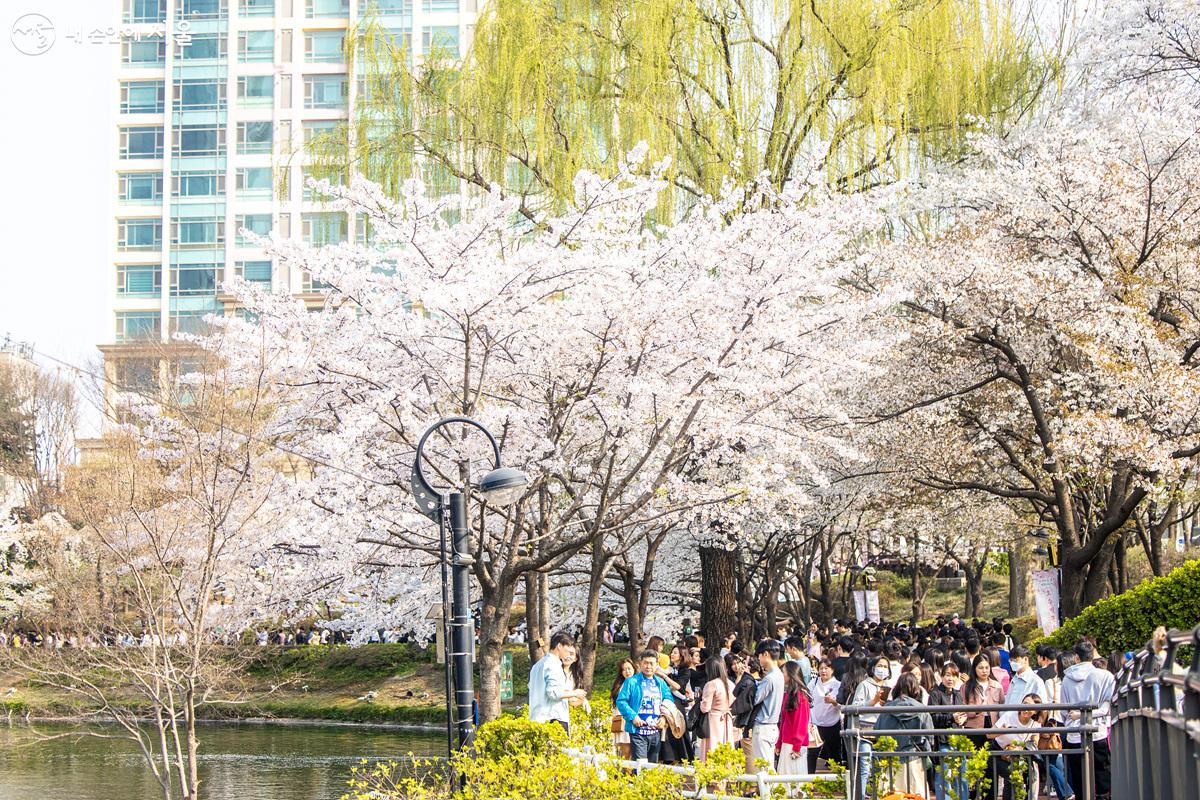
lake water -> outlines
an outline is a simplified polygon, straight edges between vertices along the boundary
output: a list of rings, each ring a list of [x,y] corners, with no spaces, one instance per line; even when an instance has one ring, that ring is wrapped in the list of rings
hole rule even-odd
[[[206,724],[201,727],[200,773],[205,800],[336,800],[346,792],[350,768],[362,759],[402,758],[411,752],[419,756],[446,754],[446,736],[376,728],[332,726],[289,726],[246,724]],[[38,742],[23,724],[4,725],[0,720],[0,800],[150,800],[163,796],[132,741],[85,736]],[[37,724],[38,733],[57,734],[79,729],[64,724]],[[92,729],[115,734],[117,729]]]

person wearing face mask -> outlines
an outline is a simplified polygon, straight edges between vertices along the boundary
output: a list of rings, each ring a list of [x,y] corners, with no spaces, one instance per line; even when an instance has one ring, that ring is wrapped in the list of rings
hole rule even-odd
[[[868,675],[856,688],[851,702],[852,706],[878,708],[886,704],[890,691],[890,684],[893,678],[889,661],[886,655],[878,655],[872,657],[868,665]],[[864,738],[858,742],[858,775],[859,797],[866,797],[868,784],[872,768],[872,757],[873,749],[870,741]],[[878,719],[878,712],[857,715],[857,724],[861,729],[870,730],[874,728]]]
[[[1028,695],[1035,694],[1041,699],[1049,696],[1045,683],[1035,670],[1030,667],[1030,650],[1023,645],[1016,645],[1010,653],[1010,662],[1013,672],[1004,702],[1010,705],[1021,704]]]

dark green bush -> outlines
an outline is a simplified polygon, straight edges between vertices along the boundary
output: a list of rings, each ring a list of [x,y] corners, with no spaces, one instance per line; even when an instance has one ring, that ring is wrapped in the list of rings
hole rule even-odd
[[[1088,635],[1096,640],[1098,652],[1104,656],[1114,651],[1137,650],[1145,646],[1157,626],[1163,625],[1168,628],[1189,629],[1200,623],[1200,560],[1192,560],[1165,576],[1145,581],[1127,592],[1098,602],[1067,622],[1055,633],[1038,641],[1052,644],[1060,648],[1071,647]]]

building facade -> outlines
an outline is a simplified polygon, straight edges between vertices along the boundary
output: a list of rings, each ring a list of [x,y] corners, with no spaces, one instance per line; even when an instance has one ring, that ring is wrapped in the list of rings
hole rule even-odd
[[[111,252],[113,339],[102,346],[109,385],[151,392],[170,385],[171,371],[187,371],[187,351],[171,344],[174,334],[200,331],[208,314],[228,312],[231,300],[220,292],[224,282],[236,276],[270,289],[318,298],[319,285],[273,261],[243,230],[318,243],[344,241],[355,236],[354,220],[326,208],[306,192],[304,142],[336,128],[353,115],[357,82],[348,73],[343,43],[348,28],[370,14],[406,45],[414,60],[435,48],[450,54],[467,45],[476,17],[476,0],[119,0],[123,30],[114,113],[119,132],[113,177],[114,222]]]

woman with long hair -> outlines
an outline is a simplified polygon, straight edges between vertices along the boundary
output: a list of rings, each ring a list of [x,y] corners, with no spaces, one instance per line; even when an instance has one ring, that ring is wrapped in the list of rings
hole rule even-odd
[[[788,661],[783,665],[784,677],[784,694],[777,742],[778,774],[807,774],[807,752],[809,741],[809,726],[811,715],[811,698],[808,687],[804,683],[802,669],[798,661]]]
[[[963,689],[963,699],[965,705],[1001,705],[1004,701],[1004,691],[1000,683],[992,677],[992,668],[990,658],[986,652],[981,652],[971,661],[971,670]],[[992,712],[968,712],[962,727],[978,729],[991,727],[996,717]],[[969,738],[977,749],[982,747],[989,741],[986,734],[967,734]],[[989,764],[990,786],[995,787],[997,777],[995,759],[991,759]]]
[[[995,647],[991,647],[984,650],[983,653],[988,656],[991,666],[992,678],[999,682],[1004,692],[1007,693],[1011,678],[1010,672],[1002,667],[1001,662],[1001,658],[999,649]]]
[[[636,674],[637,670],[631,658],[624,658],[618,665],[617,673],[610,691],[610,699],[613,704],[613,712],[611,729],[614,749],[619,758],[629,760],[631,753],[631,744],[628,732],[625,731],[624,719],[615,706],[616,699],[625,681]]]
[[[691,686],[692,669],[690,665],[689,649],[682,643],[672,647],[669,656],[670,666],[668,682],[672,689],[672,701],[678,708],[685,718],[694,698]],[[690,735],[685,729],[681,737],[677,737],[667,728],[660,748],[659,763],[678,764],[694,759],[694,749]]]
[[[740,732],[734,724],[731,714],[733,699],[734,685],[728,676],[724,660],[719,656],[711,656],[704,662],[704,673],[707,679],[702,689],[700,711],[708,716],[708,736],[703,738],[697,737],[698,759],[704,761],[712,751],[723,745],[736,745],[740,739]]]

